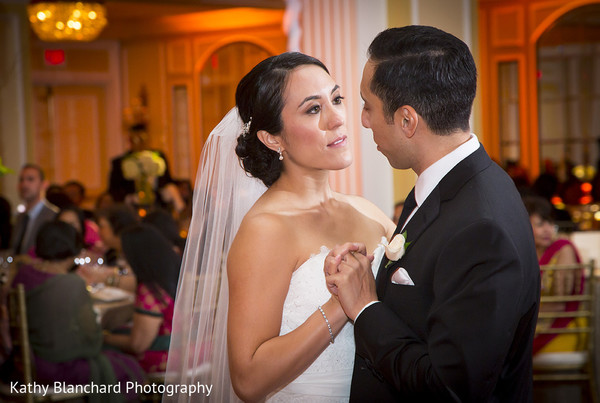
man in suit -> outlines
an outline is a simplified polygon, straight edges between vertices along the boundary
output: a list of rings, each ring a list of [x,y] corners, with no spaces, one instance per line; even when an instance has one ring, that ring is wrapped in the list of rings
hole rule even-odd
[[[148,133],[146,124],[142,123],[138,123],[129,128],[128,133],[128,137],[130,149],[123,154],[111,160],[111,169],[109,177],[109,187],[108,191],[115,202],[126,202],[136,204],[136,197],[135,180],[125,179],[122,166],[125,159],[137,152],[149,150],[148,143]],[[166,207],[171,203],[174,212],[178,213],[182,211],[185,206],[178,189],[170,173],[169,166],[166,155],[161,150],[150,150],[157,153],[160,158],[162,158],[165,164],[165,170],[163,174],[156,179],[155,188],[157,195],[156,201],[160,206]]]
[[[109,178],[109,187],[108,191],[116,202],[124,202],[129,197],[134,195],[136,191],[134,181],[124,177],[122,166],[123,160],[136,152],[144,151],[149,149],[148,144],[148,132],[145,123],[136,124],[129,128],[128,133],[128,138],[130,149],[121,155],[111,160],[111,170]],[[173,183],[170,173],[166,157],[161,151],[155,150],[165,162],[165,169],[164,174],[157,178],[157,185],[159,189]]]
[[[58,212],[59,208],[45,200],[45,191],[47,184],[42,168],[34,164],[25,164],[22,168],[19,176],[18,191],[25,209],[17,218],[11,241],[11,247],[15,254],[25,254],[34,246],[37,233],[40,227],[45,223],[54,219]]]
[[[468,47],[456,37],[432,27],[409,26],[386,30],[378,35],[371,45],[360,88],[364,102],[362,124],[373,131],[374,141],[395,169],[413,169],[419,178],[407,199],[394,236],[406,236],[404,253],[386,253],[375,280],[370,273],[370,260],[363,245],[351,243],[335,247],[327,257],[324,270],[328,287],[337,295],[348,317],[355,322],[356,357],[350,401],[395,401],[528,402],[532,400],[531,349],[537,315],[540,287],[539,269],[529,220],[517,190],[508,175],[490,159],[468,124],[476,88],[476,67]]]

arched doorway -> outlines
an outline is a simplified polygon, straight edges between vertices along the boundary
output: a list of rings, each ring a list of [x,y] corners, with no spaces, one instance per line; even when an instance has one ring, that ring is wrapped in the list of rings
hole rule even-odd
[[[254,43],[246,42],[234,42],[220,47],[209,56],[199,74],[201,115],[201,125],[203,144],[213,129],[231,108],[235,106],[235,91],[238,83],[244,75],[248,73],[256,64],[271,55],[267,50]]]
[[[573,0],[562,2],[550,2],[542,0],[506,0],[501,2],[486,0],[479,0],[480,54],[480,94],[482,101],[482,125],[484,130],[480,138],[493,158],[502,165],[506,166],[507,162],[515,161],[527,172],[529,180],[534,181],[543,169],[544,152],[547,156],[553,152],[550,144],[540,145],[540,118],[539,98],[546,95],[538,93],[538,84],[543,82],[544,73],[538,67],[538,42],[545,46],[546,36],[565,16],[570,25],[576,24],[571,15],[578,15],[581,8],[586,12],[588,6],[596,7],[600,4],[599,0]],[[546,116],[552,113],[547,109],[542,113]],[[549,72],[545,78],[551,77]],[[548,127],[548,120],[544,125]]]
[[[564,203],[571,205],[588,204],[594,200],[591,187],[584,184],[593,181],[598,164],[600,141],[600,67],[600,4],[590,4],[569,11],[562,15],[547,29],[542,33],[537,42],[536,49],[538,72],[538,99],[539,155],[542,172],[556,173],[566,189],[561,193]],[[600,198],[600,189],[597,189],[597,197]]]

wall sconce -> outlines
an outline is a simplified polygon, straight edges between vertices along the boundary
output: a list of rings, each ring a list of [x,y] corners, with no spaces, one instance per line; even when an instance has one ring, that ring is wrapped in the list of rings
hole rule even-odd
[[[29,18],[32,28],[39,38],[44,41],[90,41],[95,39],[100,33],[106,24],[106,9],[103,4],[93,1],[77,1],[33,0],[27,7]]]

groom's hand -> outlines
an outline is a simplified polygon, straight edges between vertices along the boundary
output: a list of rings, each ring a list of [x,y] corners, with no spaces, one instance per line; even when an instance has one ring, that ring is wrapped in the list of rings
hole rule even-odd
[[[333,248],[326,258],[324,269],[328,289],[337,296],[344,311],[349,318],[353,320],[367,304],[378,300],[377,297],[374,278],[372,273],[371,264],[373,260],[373,255],[367,256],[366,248],[364,244],[356,243],[348,243]]]

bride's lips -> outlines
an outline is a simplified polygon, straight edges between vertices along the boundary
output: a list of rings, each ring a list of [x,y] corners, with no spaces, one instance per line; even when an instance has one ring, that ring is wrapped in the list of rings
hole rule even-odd
[[[347,136],[344,135],[337,138],[332,142],[327,145],[327,147],[337,147],[345,145],[346,143]]]

